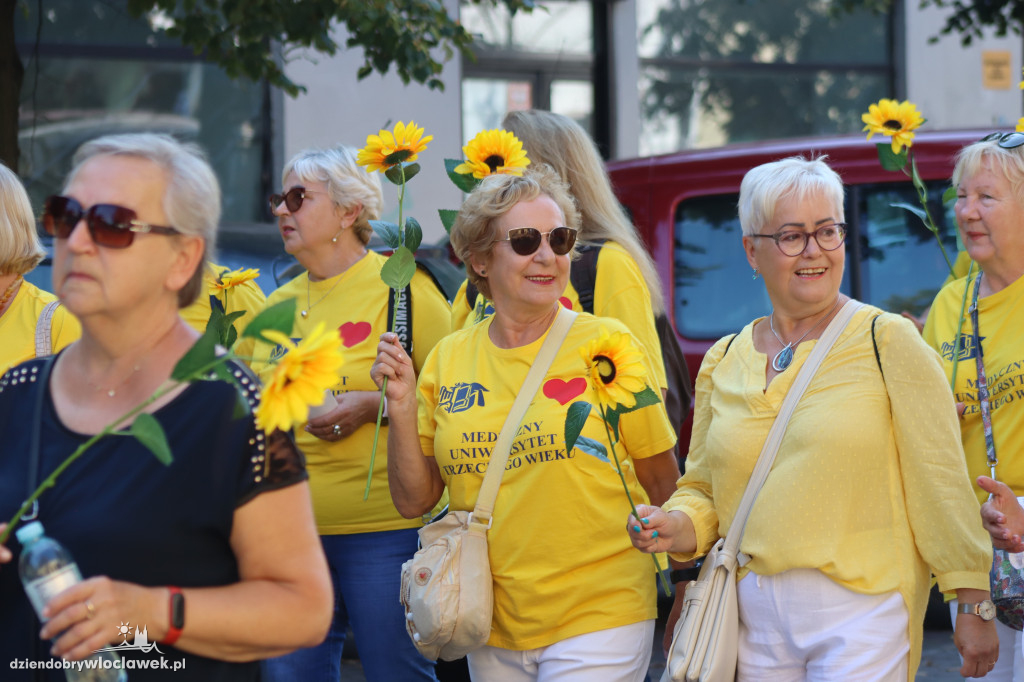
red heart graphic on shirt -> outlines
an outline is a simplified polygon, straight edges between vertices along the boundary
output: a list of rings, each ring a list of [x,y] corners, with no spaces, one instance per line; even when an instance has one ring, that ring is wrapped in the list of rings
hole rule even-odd
[[[564,296],[563,296],[558,299],[560,304],[567,309],[572,310],[573,306],[571,300]]]
[[[349,348],[365,340],[370,334],[372,329],[370,323],[364,321],[355,323],[351,322],[346,322],[339,328],[339,332],[345,347]]]
[[[543,392],[546,397],[554,399],[564,406],[575,398],[583,394],[586,389],[587,384],[584,378],[577,377],[567,382],[560,379],[552,379],[546,382],[543,387]]]

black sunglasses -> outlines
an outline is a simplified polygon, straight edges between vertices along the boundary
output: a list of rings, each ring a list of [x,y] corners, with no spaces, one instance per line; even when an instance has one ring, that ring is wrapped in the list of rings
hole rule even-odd
[[[133,244],[135,233],[152,233],[168,235],[181,234],[178,230],[172,227],[152,225],[138,220],[135,210],[112,204],[95,204],[86,210],[78,200],[65,196],[53,195],[46,198],[44,205],[43,224],[47,233],[59,239],[67,239],[71,234],[80,220],[84,219],[90,235],[95,244],[109,248],[126,248]]]
[[[577,230],[565,226],[557,227],[546,233],[541,233],[538,229],[531,227],[524,227],[509,229],[507,238],[499,241],[508,241],[516,254],[526,256],[533,254],[539,249],[544,237],[546,236],[552,252],[559,256],[567,254],[574,246],[577,236]]]
[[[275,214],[277,208],[283,201],[289,212],[294,213],[300,210],[304,199],[307,194],[313,194],[318,193],[306,189],[300,185],[292,188],[283,194],[272,194],[269,198],[269,202],[271,213]]]
[[[982,138],[982,142],[998,140],[998,146],[1005,149],[1012,149],[1024,145],[1024,132],[1013,131],[1006,133],[994,132]]]

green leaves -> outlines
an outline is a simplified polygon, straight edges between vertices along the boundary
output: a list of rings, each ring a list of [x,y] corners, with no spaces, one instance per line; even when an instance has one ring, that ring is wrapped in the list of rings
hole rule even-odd
[[[457,159],[444,159],[445,167],[448,176],[456,186],[465,193],[469,193],[479,185],[480,181],[476,179],[470,174],[463,174],[455,172],[454,168],[464,162]]]
[[[908,148],[903,148],[899,154],[893,153],[890,142],[879,142],[876,146],[880,163],[885,170],[892,171],[897,171],[902,170],[907,166]]]
[[[399,164],[392,166],[383,173],[394,185],[400,186],[414,177],[422,169],[418,163],[413,163],[409,164]],[[409,150],[400,150],[384,158],[386,162],[391,163],[386,159],[390,159],[392,156],[403,155],[403,160],[412,154]]]
[[[141,444],[151,451],[162,464],[169,466],[174,460],[163,429],[157,419],[150,414],[142,412],[136,416],[129,431]]]
[[[410,216],[406,221],[405,226],[404,245],[410,252],[414,253],[422,241],[423,234],[421,226],[416,219]]]
[[[415,258],[413,252],[403,245],[398,247],[385,263],[381,270],[381,278],[391,289],[401,289],[408,285],[414,275],[416,268]]]
[[[661,402],[661,396],[649,387],[645,387],[642,391],[634,394],[636,401],[634,406],[628,407],[621,405],[605,410],[605,414],[606,420],[613,433],[616,443],[619,439],[618,422],[621,415],[652,405],[655,405]]]
[[[262,332],[266,330],[275,330],[286,335],[290,335],[294,324],[296,305],[295,299],[289,298],[263,310],[248,324],[242,334],[243,337],[264,339]]]
[[[441,222],[449,235],[458,215],[458,211],[449,209],[439,209],[438,211]]]
[[[369,223],[374,232],[392,249],[397,249],[401,244],[401,240],[400,231],[398,225],[390,222],[378,220],[370,220]]]
[[[608,464],[612,463],[607,454],[607,450],[603,444],[595,440],[580,436],[575,443],[575,448]]]
[[[216,329],[208,327],[204,333],[176,364],[171,375],[171,379],[177,381],[185,381],[200,374],[216,360],[217,354],[216,348],[219,340],[219,335]]]
[[[593,407],[587,402],[583,401],[577,401],[572,404],[567,412],[564,427],[564,436],[566,451],[568,453],[572,451],[590,413]]]

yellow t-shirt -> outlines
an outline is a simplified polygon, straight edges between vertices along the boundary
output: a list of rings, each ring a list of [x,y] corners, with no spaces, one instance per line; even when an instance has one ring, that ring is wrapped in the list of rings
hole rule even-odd
[[[996,294],[980,298],[978,302],[979,328],[992,417],[992,430],[998,462],[995,474],[1018,495],[1024,495],[1024,276]],[[968,472],[973,483],[979,475],[990,475],[978,396],[976,359],[969,308],[974,294],[975,279],[958,279],[940,290],[934,301],[924,331],[924,340],[941,354],[949,388],[956,356],[958,365],[955,392],[956,401],[965,403],[965,412],[959,423]],[[962,332],[959,353],[953,353],[957,326]],[[963,325],[958,324],[966,286],[967,297]],[[974,484],[979,501],[984,501],[988,495]]]
[[[625,332],[625,326],[615,320],[579,314],[518,429],[497,496],[492,526],[488,534],[490,564],[494,583],[494,614],[489,645],[518,651],[545,646],[568,637],[656,618],[656,609],[651,559],[632,548],[623,526],[630,508],[615,467],[577,449],[565,454],[564,424],[568,406],[578,399],[597,404],[578,349],[599,334],[600,327]],[[452,509],[472,510],[490,458],[490,449],[545,337],[521,348],[501,349],[489,341],[489,320],[445,337],[430,354],[419,377],[419,434],[424,454],[433,457],[448,488]],[[671,449],[676,436],[660,404],[624,414],[621,418],[621,441],[616,450],[620,458],[646,458]],[[582,435],[607,444],[606,431],[595,407],[586,422]],[[635,503],[647,498],[631,469],[625,471]]]
[[[340,368],[338,384],[332,389],[336,396],[351,391],[379,391],[370,378],[370,369],[376,357],[379,338],[388,328],[388,298],[390,290],[379,277],[385,257],[369,251],[363,258],[336,277],[314,282],[304,273],[273,292],[268,298],[268,306],[289,298],[297,298],[298,304],[292,337],[296,342],[307,334],[320,322],[338,330],[343,342],[342,350],[344,365]],[[402,518],[391,501],[387,476],[387,448],[388,426],[381,426],[369,498],[363,501],[376,422],[363,425],[346,438],[336,442],[323,441],[304,430],[305,423],[295,426],[295,440],[305,455],[318,531],[322,535],[362,533],[420,527],[422,520]],[[413,363],[418,372],[432,347],[449,331],[450,310],[446,299],[427,275],[418,270],[411,281],[411,308],[413,328]],[[262,374],[268,370],[268,357],[281,351],[264,343],[257,343],[255,369]],[[301,318],[300,309],[309,309],[308,318]]]
[[[953,263],[953,272],[947,278],[943,284],[943,286],[950,283],[955,280],[967,276],[971,263],[971,259],[967,251],[959,251]],[[972,271],[977,274],[978,268],[976,264]]]
[[[943,591],[965,588],[988,589],[992,546],[980,523],[978,504],[972,497],[963,459],[955,410],[937,357],[908,320],[883,312],[874,327],[884,380],[872,344],[871,323],[881,310],[867,305],[856,313],[815,375],[791,417],[773,467],[750,514],[739,549],[752,559],[742,570],[770,576],[795,568],[815,568],[845,587],[864,595],[899,591],[908,607],[911,649],[909,677],[912,681],[920,658],[923,618],[933,573]],[[718,341],[706,355],[697,378],[694,423],[685,475],[663,509],[684,511],[694,522],[699,556],[727,533],[770,428],[793,381],[817,341],[806,341],[797,346],[791,368],[775,377],[764,392],[767,356],[754,349],[751,336],[756,319],[737,335],[723,358],[729,338]],[[681,561],[693,556],[673,555]]]
[[[593,315],[601,317],[610,317],[622,321],[647,351],[650,365],[658,387],[667,388],[667,381],[660,342],[655,325],[649,289],[635,261],[621,245],[610,241],[603,244],[598,256],[593,296]],[[493,314],[493,306],[479,293],[472,311],[466,300],[467,282],[463,282],[456,294],[452,306],[452,330],[463,329]],[[562,296],[563,305],[579,312],[583,311],[578,295],[570,280]]]
[[[23,280],[9,307],[0,318],[0,375],[17,364],[36,357],[35,346],[35,337],[37,322],[45,307],[51,302],[57,300],[56,296],[39,288],[27,281]],[[51,322],[51,352],[55,353],[79,338],[81,334],[80,322],[62,305],[55,309]]]
[[[241,359],[249,364],[255,348],[255,340],[251,338],[242,338],[241,334],[247,324],[266,306],[266,297],[254,279],[237,285],[225,290],[214,289],[220,275],[230,270],[226,267],[208,262],[204,275],[202,289],[196,301],[189,306],[179,311],[179,315],[193,328],[200,333],[205,332],[211,313],[211,297],[217,298],[226,315],[238,311],[245,311],[245,315],[235,321],[234,325],[239,337],[233,350]]]

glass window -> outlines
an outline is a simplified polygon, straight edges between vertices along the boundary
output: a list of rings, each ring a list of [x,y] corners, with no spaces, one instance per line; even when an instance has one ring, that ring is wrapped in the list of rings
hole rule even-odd
[[[508,111],[532,108],[532,87],[530,82],[509,80],[498,78],[489,79],[483,78],[464,78],[462,82],[462,119],[464,135],[468,140],[480,131],[501,128],[502,120]]]
[[[693,0],[681,3],[664,0],[637,0],[641,73],[639,88],[642,111],[641,154],[653,154],[684,148],[713,146],[730,142],[860,130],[859,114],[871,103],[890,93],[890,16],[863,9],[848,13],[835,11],[832,3],[808,3],[803,0]]]
[[[586,81],[555,80],[551,86],[551,95],[550,110],[573,119],[588,131],[592,131],[592,119],[594,99],[592,82]]]
[[[592,41],[591,2],[575,0],[546,0],[532,12],[517,12],[513,17],[505,5],[490,5],[486,3],[462,2],[459,18],[466,30],[473,34],[478,45],[485,48],[547,53],[590,54]]]

